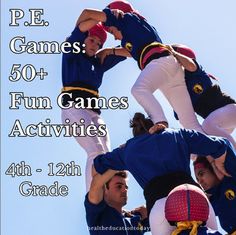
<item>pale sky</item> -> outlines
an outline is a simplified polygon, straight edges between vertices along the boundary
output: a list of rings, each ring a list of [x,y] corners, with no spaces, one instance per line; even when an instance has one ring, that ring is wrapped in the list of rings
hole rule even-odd
[[[5,235],[68,235],[88,234],[85,218],[85,212],[83,204],[85,192],[84,172],[86,159],[86,154],[73,138],[53,137],[8,137],[15,121],[19,120],[24,128],[30,124],[45,123],[45,119],[50,119],[53,124],[61,123],[61,111],[57,105],[56,100],[62,86],[61,79],[61,54],[39,55],[23,53],[15,54],[9,50],[9,42],[17,36],[25,37],[25,44],[30,41],[57,41],[60,45],[72,31],[78,17],[84,8],[93,8],[102,9],[111,1],[77,0],[58,1],[20,0],[1,0],[1,7],[1,215],[1,232]],[[235,80],[234,76],[236,45],[235,14],[236,4],[234,0],[218,1],[210,0],[206,1],[202,0],[195,1],[183,0],[179,1],[161,0],[148,0],[144,1],[130,0],[133,5],[158,31],[164,43],[180,43],[185,44],[193,48],[197,55],[199,63],[209,72],[219,78],[219,83],[223,91],[235,98]],[[125,110],[103,110],[102,115],[109,129],[112,148],[119,146],[132,136],[129,126],[129,121],[137,111],[143,111],[131,95],[130,90],[139,74],[139,70],[134,60],[128,59],[105,74],[103,83],[100,90],[101,95],[107,98],[114,96],[119,97],[126,96],[129,100],[129,108]],[[56,181],[61,185],[67,185],[70,193],[65,197],[25,197],[19,194],[19,185],[25,181],[29,181],[36,185],[51,185]],[[51,99],[52,110],[28,110],[21,104],[18,110],[9,110],[11,101],[9,92],[23,92],[24,96],[33,97],[47,96]],[[31,64],[38,70],[42,68],[49,73],[43,81],[37,77],[31,82],[27,82],[22,79],[13,83],[9,79],[13,64],[20,64],[21,69],[27,64]],[[61,162],[66,164],[72,161],[81,166],[82,176],[48,176],[50,163],[56,164]],[[130,175],[129,186],[129,200],[126,208],[131,209],[144,203],[141,189]],[[24,26],[23,22],[29,21],[29,9],[44,9],[43,19],[49,22],[49,27]],[[33,176],[17,176],[13,177],[4,174],[12,163],[18,164],[22,161],[31,166]],[[161,94],[157,91],[156,95],[163,107],[171,127],[181,127],[173,117],[172,110]],[[19,26],[9,26],[11,19],[9,9],[22,9],[26,15],[19,22]],[[114,41],[110,35],[105,46],[119,45],[119,41]],[[42,172],[36,172],[37,168],[42,168]]]

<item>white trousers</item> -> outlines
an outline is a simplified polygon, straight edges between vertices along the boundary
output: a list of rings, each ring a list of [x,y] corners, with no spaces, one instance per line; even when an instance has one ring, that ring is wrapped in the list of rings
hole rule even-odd
[[[96,136],[92,137],[88,136],[82,137],[84,136],[75,137],[76,140],[86,152],[87,154],[87,158],[85,174],[86,184],[86,190],[89,191],[90,186],[92,178],[92,169],[93,159],[98,155],[110,151],[110,140],[107,128],[106,129],[107,135],[103,137]],[[82,124],[86,127],[90,125],[93,125],[98,127],[100,125],[105,125],[105,124],[102,118],[96,113],[90,110],[70,108],[71,109],[63,109],[62,112],[62,120],[64,124],[66,119],[70,119],[70,124],[76,123],[80,124],[80,119],[84,119],[85,122]]]
[[[158,89],[161,91],[177,114],[179,118],[180,122],[184,128],[197,130],[198,131],[203,132],[201,127],[196,117],[192,104],[185,82],[184,75],[184,71],[182,67],[172,55],[163,57],[151,61],[140,74],[131,91],[132,94],[140,105],[141,105],[152,120],[155,123],[162,121],[167,121],[167,119],[160,104],[156,99],[153,93]]]
[[[151,231],[152,235],[169,235],[174,231],[176,227],[175,226],[171,226],[165,218],[165,204],[167,197],[166,197],[156,201],[152,209],[151,210],[149,219]],[[209,204],[210,209],[209,216],[206,226],[212,229],[213,230],[217,230],[217,222],[216,220],[214,211],[211,205]]]
[[[233,145],[236,150],[236,142],[232,136],[230,135],[236,127],[236,104],[229,104],[225,106],[214,111],[210,114],[208,116],[204,121],[202,125],[202,127],[205,132],[206,133],[210,135],[221,136],[227,138]]]

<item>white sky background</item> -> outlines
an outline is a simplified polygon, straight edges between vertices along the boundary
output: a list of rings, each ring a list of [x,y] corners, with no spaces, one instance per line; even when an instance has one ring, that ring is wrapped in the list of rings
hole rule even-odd
[[[85,189],[84,176],[47,177],[48,169],[47,165],[51,162],[56,163],[60,162],[67,163],[74,160],[81,168],[84,173],[86,154],[73,138],[54,137],[50,138],[29,137],[21,138],[9,138],[8,136],[16,119],[19,119],[24,127],[30,124],[45,123],[45,118],[50,118],[52,123],[60,123],[60,109],[55,102],[61,88],[61,54],[53,55],[30,55],[25,53],[18,55],[11,53],[8,46],[11,39],[17,36],[25,36],[27,41],[57,41],[61,44],[73,29],[78,16],[84,8],[95,8],[102,9],[111,1],[73,0],[62,1],[16,0],[1,0],[1,173],[1,232],[5,235],[60,235],[68,234],[72,235],[89,234],[87,230],[83,205]],[[139,12],[146,17],[149,22],[155,26],[164,43],[182,43],[190,46],[195,50],[199,63],[203,65],[206,71],[211,73],[220,78],[219,83],[223,91],[235,98],[235,77],[236,33],[235,26],[236,18],[235,14],[236,4],[234,0],[219,1],[209,0],[190,1],[186,0],[175,1],[165,0],[149,0],[143,1],[134,0],[130,1]],[[108,98],[112,96],[120,97],[125,96],[129,97],[129,108],[125,110],[104,110],[102,115],[109,129],[113,149],[131,137],[131,131],[128,126],[129,120],[136,111],[144,111],[131,96],[130,90],[139,73],[138,67],[133,59],[128,59],[105,74],[103,84],[100,90],[100,94]],[[18,187],[22,181],[30,181],[34,184],[44,185],[51,185],[54,181],[58,181],[60,185],[65,184],[69,187],[69,195],[65,197],[24,197],[19,194]],[[27,110],[22,106],[17,110],[9,110],[10,100],[9,92],[23,92],[27,96],[49,96],[53,105],[53,110]],[[19,64],[23,66],[30,63],[38,70],[43,67],[49,74],[42,82],[37,78],[31,82],[20,81],[13,83],[8,80],[9,75],[13,64]],[[47,27],[24,27],[22,22],[29,19],[28,8],[44,8],[44,18],[51,24]],[[18,163],[24,161],[31,166],[33,175],[29,177],[11,177],[4,174],[11,163]],[[130,175],[129,203],[126,208],[130,209],[144,203],[141,189]],[[10,8],[19,8],[25,11],[25,19],[20,21],[20,27],[10,27]],[[172,114],[172,110],[162,95],[157,92],[157,96],[163,106],[171,127],[179,127]],[[106,44],[108,46],[120,44],[110,36]],[[36,168],[43,168],[43,173],[35,173]]]

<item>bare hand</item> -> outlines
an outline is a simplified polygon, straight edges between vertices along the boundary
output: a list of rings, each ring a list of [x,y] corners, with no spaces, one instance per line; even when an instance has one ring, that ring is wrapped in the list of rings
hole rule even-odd
[[[112,49],[108,48],[105,48],[100,50],[96,53],[96,57],[100,59],[101,64],[103,64],[106,57],[112,53]]]
[[[150,135],[151,134],[158,133],[168,127],[167,126],[167,125],[163,123],[156,123],[156,124],[152,126],[149,130]]]
[[[137,208],[136,208],[130,212],[133,214],[136,213],[140,213],[141,217],[141,220],[143,220],[147,218],[147,210],[145,206],[141,206]]]
[[[224,177],[225,176],[231,177],[230,176],[226,171],[224,165],[225,160],[226,156],[226,151],[225,153],[216,159],[212,158],[214,157],[208,156],[207,155],[207,159],[210,163],[218,179],[222,180]]]
[[[124,12],[118,9],[112,9],[111,11],[113,15],[116,15],[114,16],[118,19],[120,17],[124,18],[122,17],[124,17]]]
[[[171,45],[165,45],[167,50],[173,54],[174,52],[175,54],[175,51]]]

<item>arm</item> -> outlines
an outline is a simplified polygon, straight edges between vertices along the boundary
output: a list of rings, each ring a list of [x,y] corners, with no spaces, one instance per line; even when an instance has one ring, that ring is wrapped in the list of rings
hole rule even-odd
[[[86,195],[84,205],[85,205],[86,213],[86,218],[88,226],[91,228],[99,225],[99,219],[100,217],[106,209],[107,205],[103,199],[104,191],[104,184],[112,178],[116,171],[110,170],[109,170],[102,175],[98,174],[93,167],[93,177],[88,194]]]
[[[210,155],[215,159],[219,158],[220,157],[226,152],[228,147],[226,142],[224,138],[212,136],[208,136],[206,135],[193,130],[181,129],[181,133],[188,147],[189,153],[197,154],[200,155],[205,156]]]
[[[94,167],[96,171],[100,174],[102,174],[108,170],[109,169],[121,171],[122,170],[128,170],[124,162],[124,157],[125,147],[121,148],[118,148],[110,152],[97,156],[94,160]]]
[[[80,16],[79,17],[77,21],[76,26],[79,27],[82,32],[88,31],[91,28],[99,22],[106,22],[106,15],[103,11],[92,9],[84,9]]]
[[[191,72],[195,72],[197,70],[197,66],[194,61],[190,58],[182,54],[177,52],[169,45],[167,45],[169,50],[171,53],[184,68],[185,69]]]
[[[141,206],[137,208],[136,208],[130,212],[132,213],[130,214],[139,215],[140,217],[139,223],[141,226],[140,234],[144,234],[146,232],[150,231],[150,226],[148,217],[147,210],[145,206]]]
[[[78,20],[76,25],[78,25],[79,26],[81,31],[86,31],[92,27],[94,25],[99,22],[101,22],[105,24],[103,25],[110,27],[110,26],[114,26],[118,28],[120,31],[120,26],[121,28],[124,23],[120,22],[120,19],[123,17],[119,17],[120,15],[120,13],[119,12],[117,16],[116,13],[115,15],[116,11],[112,11],[108,8],[106,8],[102,11],[93,9],[85,9],[81,14]]]
[[[93,204],[98,204],[103,200],[104,192],[104,185],[114,176],[117,171],[113,170],[108,170],[103,174],[102,175],[97,173],[93,165],[93,178],[91,183],[90,188],[88,195],[89,202]]]
[[[137,213],[140,214],[141,218],[141,221],[145,220],[148,216],[147,214],[147,210],[145,206],[141,206],[137,208],[136,208],[130,212],[133,214]]]
[[[125,57],[131,57],[130,53],[125,49],[121,47],[117,47],[115,48],[106,48],[99,50],[99,51],[96,55],[100,60],[102,65],[103,63],[104,65],[104,60],[108,57],[106,56],[112,55],[117,57],[118,56],[127,58]],[[110,66],[108,66],[109,68],[107,69],[107,68],[104,70],[109,70]],[[125,58],[121,59],[124,60],[124,59]],[[108,65],[106,64],[105,64],[106,66]]]
[[[236,180],[236,152],[233,147],[227,139],[225,139],[228,148],[227,149],[227,153],[225,159],[224,165],[225,169],[227,172],[228,173]]]
[[[114,55],[128,57],[133,57],[131,55],[125,48],[121,47],[116,47],[118,48],[113,48],[114,52],[113,50]]]

